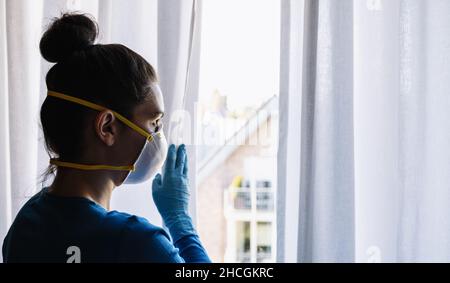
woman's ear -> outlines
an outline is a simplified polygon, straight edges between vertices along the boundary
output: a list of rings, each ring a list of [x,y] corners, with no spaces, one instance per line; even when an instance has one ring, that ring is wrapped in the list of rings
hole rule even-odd
[[[118,130],[117,126],[116,119],[113,112],[109,110],[104,110],[99,113],[96,118],[95,123],[95,129],[96,133],[100,140],[108,146],[112,146],[115,142],[117,137]]]

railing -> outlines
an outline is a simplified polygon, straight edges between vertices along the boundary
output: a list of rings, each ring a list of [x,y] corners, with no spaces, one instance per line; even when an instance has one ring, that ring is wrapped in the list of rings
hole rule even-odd
[[[244,187],[242,188],[230,187],[225,192],[227,207],[236,210],[252,210],[252,190],[254,190],[256,194],[256,211],[265,211],[269,212],[274,210],[274,188],[250,188]]]

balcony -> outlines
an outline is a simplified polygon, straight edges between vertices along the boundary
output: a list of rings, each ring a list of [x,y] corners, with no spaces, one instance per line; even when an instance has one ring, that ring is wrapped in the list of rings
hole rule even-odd
[[[274,209],[274,188],[268,187],[259,187],[255,188],[249,187],[231,187],[225,190],[225,207],[232,210],[243,211],[252,211],[252,199],[254,199],[256,211],[263,212],[272,212]]]

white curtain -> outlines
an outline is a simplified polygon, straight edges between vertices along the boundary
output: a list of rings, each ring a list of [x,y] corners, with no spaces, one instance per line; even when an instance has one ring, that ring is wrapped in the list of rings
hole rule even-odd
[[[450,144],[450,7],[450,2],[445,0],[303,0],[284,0],[282,12],[282,46],[280,111],[279,190],[278,214],[279,220],[278,261],[330,262],[450,262]]]
[[[200,24],[200,4],[198,0],[44,0],[0,0],[0,167],[0,239],[3,239],[13,219],[24,202],[40,188],[39,177],[48,164],[48,157],[44,150],[42,133],[39,128],[39,107],[46,95],[45,75],[51,65],[42,59],[39,52],[39,40],[45,27],[53,17],[58,17],[63,11],[80,11],[92,14],[99,21],[100,33],[99,43],[121,43],[141,54],[157,69],[166,103],[166,129],[169,141],[180,142],[183,138],[174,138],[171,132],[171,113],[177,110],[193,111],[193,101],[196,101],[198,76],[198,56]],[[155,224],[162,224],[151,199],[151,181],[140,185],[124,186],[113,192],[112,208],[146,217]],[[190,161],[195,164],[194,156],[190,155]],[[195,208],[195,196],[191,206]]]
[[[2,116],[0,130],[1,147],[0,152],[0,194],[0,237],[3,238],[14,216],[29,195],[35,191],[38,183],[38,119],[37,110],[39,105],[40,87],[40,56],[38,47],[42,14],[38,1],[0,1],[0,28],[1,32],[0,59],[1,73],[0,84],[1,110]]]

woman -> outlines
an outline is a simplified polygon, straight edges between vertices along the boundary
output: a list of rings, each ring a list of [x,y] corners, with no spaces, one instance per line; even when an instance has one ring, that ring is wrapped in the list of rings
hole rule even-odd
[[[97,24],[89,17],[82,14],[65,14],[53,22],[41,38],[40,45],[41,54],[47,61],[55,63],[46,76],[48,94],[42,106],[40,114],[47,150],[51,158],[48,174],[56,172],[53,183],[30,199],[19,212],[3,243],[3,257],[5,262],[210,262],[207,253],[201,244],[188,213],[188,199],[187,158],[184,144],[177,148],[172,144],[168,149],[162,130],[161,119],[164,113],[163,97],[157,83],[157,76],[152,66],[142,57],[126,47],[118,44],[94,44],[98,33]],[[148,180],[160,169],[168,153],[163,175],[157,174],[152,183],[153,198],[174,242],[164,230],[151,224],[141,217],[109,210],[111,195],[114,188],[124,183],[134,184]]]

